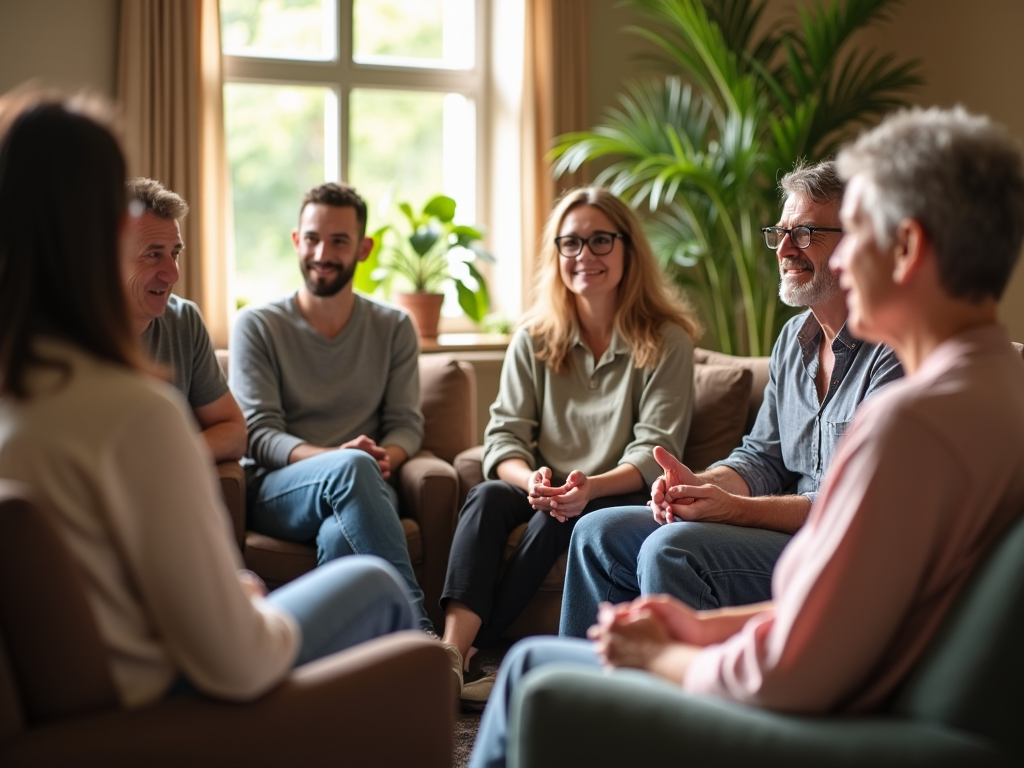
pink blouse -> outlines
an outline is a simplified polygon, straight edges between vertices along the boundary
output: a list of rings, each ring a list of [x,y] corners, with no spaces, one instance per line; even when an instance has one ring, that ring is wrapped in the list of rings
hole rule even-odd
[[[1024,363],[1001,326],[987,326],[958,335],[939,346],[914,375],[891,385],[861,407],[835,458],[807,522],[782,555],[773,576],[774,607],[750,619],[740,632],[721,644],[707,647],[695,658],[684,679],[684,690],[790,712],[863,711],[877,707],[911,669],[979,560],[1024,509]]]

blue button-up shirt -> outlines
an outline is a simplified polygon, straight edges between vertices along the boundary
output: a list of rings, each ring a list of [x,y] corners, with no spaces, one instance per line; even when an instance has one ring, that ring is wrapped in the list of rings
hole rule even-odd
[[[850,424],[860,403],[886,384],[903,376],[903,370],[894,352],[888,347],[855,339],[844,326],[832,343],[835,363],[824,399],[819,402],[816,381],[820,364],[818,350],[823,331],[812,313],[808,311],[786,323],[773,349],[769,364],[769,378],[761,408],[751,432],[727,458],[711,466],[728,466],[741,475],[749,487],[752,497],[794,492],[814,497],[830,464],[838,443]]]

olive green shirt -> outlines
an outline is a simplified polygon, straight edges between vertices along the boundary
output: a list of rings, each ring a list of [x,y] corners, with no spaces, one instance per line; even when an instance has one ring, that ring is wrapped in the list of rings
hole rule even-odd
[[[490,419],[485,433],[483,468],[485,477],[495,480],[497,465],[506,459],[521,458],[533,469],[543,466],[551,468],[553,484],[560,484],[573,469],[591,476],[604,473],[625,462],[637,468],[649,486],[663,472],[652,455],[656,444],[681,457],[691,421],[693,402],[693,344],[682,327],[666,323],[662,329],[662,358],[655,366],[636,369],[628,344],[614,331],[609,348],[597,362],[577,334],[571,353],[571,364],[565,373],[556,374],[536,358],[528,330],[519,329],[510,343],[503,366],[498,396],[490,410]]]

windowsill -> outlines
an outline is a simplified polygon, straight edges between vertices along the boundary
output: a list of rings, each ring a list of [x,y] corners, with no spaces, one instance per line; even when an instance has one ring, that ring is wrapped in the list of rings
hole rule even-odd
[[[436,340],[429,341],[420,339],[421,352],[427,353],[442,352],[466,352],[505,351],[511,338],[507,335],[495,334],[465,333],[441,333]]]

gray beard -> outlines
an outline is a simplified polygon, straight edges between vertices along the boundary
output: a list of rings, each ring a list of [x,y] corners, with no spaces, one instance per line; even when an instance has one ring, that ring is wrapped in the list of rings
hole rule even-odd
[[[810,282],[799,285],[789,284],[786,277],[780,273],[779,298],[786,305],[792,307],[806,307],[827,302],[840,292],[839,277],[829,269],[815,270]]]

